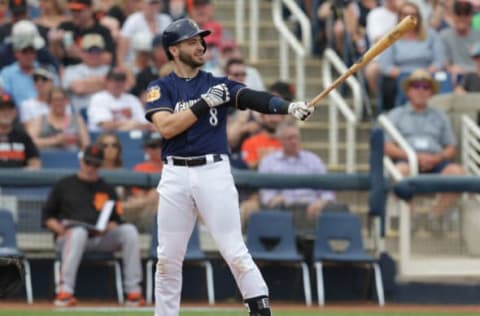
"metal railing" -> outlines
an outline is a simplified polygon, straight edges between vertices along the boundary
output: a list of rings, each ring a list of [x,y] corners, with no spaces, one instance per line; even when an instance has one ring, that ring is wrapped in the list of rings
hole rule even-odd
[[[249,23],[250,27],[249,32],[249,41],[248,45],[249,51],[249,60],[254,63],[258,61],[258,41],[259,19],[259,0],[249,0],[249,16],[250,20]],[[235,34],[236,42],[240,44],[246,43],[245,36],[245,0],[235,0]]]
[[[473,119],[467,115],[462,115],[461,119],[462,123],[462,163],[467,173],[475,175],[480,175],[480,130],[479,126],[475,123]]]
[[[312,45],[311,32],[311,27],[309,19],[305,14],[298,6],[294,0],[274,0],[272,6],[273,22],[279,34],[279,47],[280,60],[279,64],[280,70],[280,79],[287,81],[291,79],[289,72],[289,48],[292,48],[296,56],[295,58],[296,68],[296,98],[300,100],[305,100],[306,93],[305,72],[305,57],[310,55]],[[282,5],[286,6],[289,9],[291,13],[300,24],[302,37],[301,43],[289,28],[285,22],[282,15]]]
[[[353,101],[353,111],[350,107],[340,93],[334,90],[328,95],[329,105],[329,164],[338,165],[339,143],[339,127],[338,110],[342,114],[346,121],[346,170],[349,174],[355,171],[356,141],[356,131],[355,127],[362,110],[362,103],[361,88],[359,82],[354,76],[350,76],[345,82],[352,91]],[[326,48],[323,56],[322,67],[322,75],[324,88],[328,87],[333,81],[332,75],[333,69],[339,73],[344,73],[348,69],[333,49]]]

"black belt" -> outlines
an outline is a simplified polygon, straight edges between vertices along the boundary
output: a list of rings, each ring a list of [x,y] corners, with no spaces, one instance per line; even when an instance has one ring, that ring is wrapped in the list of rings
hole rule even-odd
[[[163,160],[165,164],[167,164],[171,163],[175,166],[183,166],[192,167],[201,166],[205,165],[210,162],[218,162],[223,160],[221,155],[219,154],[211,154],[212,158],[211,160],[207,159],[207,156],[194,157],[188,158],[189,157],[184,158],[180,157],[170,157],[166,158]]]

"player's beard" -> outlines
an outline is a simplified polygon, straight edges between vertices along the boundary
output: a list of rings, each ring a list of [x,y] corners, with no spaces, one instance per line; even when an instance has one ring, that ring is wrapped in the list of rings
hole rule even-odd
[[[200,61],[196,60],[195,60],[193,55],[189,55],[182,51],[180,51],[178,57],[181,62],[191,67],[192,68],[197,68],[203,66],[205,62],[203,59],[200,59]]]

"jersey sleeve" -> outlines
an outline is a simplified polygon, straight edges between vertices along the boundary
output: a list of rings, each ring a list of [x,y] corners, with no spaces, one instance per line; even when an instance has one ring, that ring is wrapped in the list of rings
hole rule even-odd
[[[228,88],[231,96],[230,106],[244,110],[245,108],[240,107],[238,104],[237,95],[238,97],[238,92],[242,89],[246,87],[245,85],[239,82],[227,79],[225,79]]]
[[[175,105],[172,100],[170,95],[167,90],[164,82],[158,80],[149,84],[146,91],[146,103],[145,110],[146,108],[145,116],[147,120],[151,122],[151,116],[156,112],[160,111],[164,111],[173,112]]]

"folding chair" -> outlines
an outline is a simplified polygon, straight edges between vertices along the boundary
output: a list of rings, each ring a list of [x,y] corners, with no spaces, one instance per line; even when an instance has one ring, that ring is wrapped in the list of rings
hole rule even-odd
[[[16,257],[20,258],[24,267],[25,273],[25,285],[27,301],[29,304],[33,304],[33,294],[31,278],[31,271],[29,262],[26,258],[24,253],[19,249],[17,245],[15,223],[12,214],[8,210],[0,209],[0,257]]]
[[[317,278],[318,304],[322,306],[325,304],[325,295],[322,266],[324,262],[362,264],[367,264],[372,265],[374,272],[377,296],[379,305],[383,306],[385,301],[384,296],[383,283],[380,268],[377,259],[367,254],[364,248],[361,233],[361,222],[359,216],[348,212],[324,212],[317,218],[313,257]]]
[[[281,263],[300,268],[302,272],[305,301],[307,306],[312,304],[309,270],[304,258],[298,252],[295,240],[296,237],[293,222],[293,217],[291,213],[287,211],[266,210],[262,210],[252,214],[249,218],[247,229],[247,246],[254,261]]]
[[[105,264],[114,268],[116,289],[117,295],[117,299],[119,304],[124,304],[124,298],[122,277],[121,266],[119,260],[115,256],[113,252],[95,251],[88,251],[83,254],[82,262],[96,264]],[[60,286],[61,257],[61,253],[57,251],[56,256],[54,263],[54,279],[56,292],[58,293]]]
[[[210,305],[216,304],[215,303],[214,282],[212,265],[203,251],[200,246],[198,225],[195,225],[188,244],[184,261],[186,263],[196,264],[204,267],[205,269],[208,301]],[[152,222],[151,241],[149,255],[146,264],[146,300],[147,304],[151,304],[153,301],[153,266],[157,260],[157,247],[158,243],[157,232],[157,220],[155,215]]]

